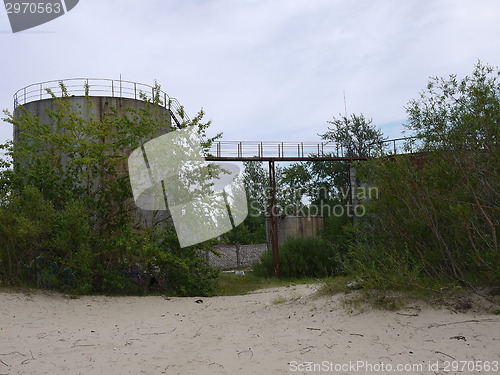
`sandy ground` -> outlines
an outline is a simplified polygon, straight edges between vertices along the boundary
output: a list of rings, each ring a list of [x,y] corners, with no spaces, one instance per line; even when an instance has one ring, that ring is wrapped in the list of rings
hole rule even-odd
[[[340,374],[500,374],[500,316],[481,313],[458,314],[448,310],[420,309],[410,308],[396,312],[374,310],[356,314],[348,313],[340,302],[340,297],[318,297],[313,295],[316,285],[302,285],[294,287],[270,289],[243,296],[199,298],[131,297],[82,297],[74,300],[62,295],[37,292],[31,295],[0,292],[0,374],[294,374],[325,373]],[[490,362],[486,372],[485,360]]]

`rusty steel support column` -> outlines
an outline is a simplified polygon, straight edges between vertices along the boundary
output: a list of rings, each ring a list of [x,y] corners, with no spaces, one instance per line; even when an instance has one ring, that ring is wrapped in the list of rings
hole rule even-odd
[[[278,221],[277,212],[276,189],[275,164],[274,160],[270,160],[269,163],[270,190],[270,217],[271,221],[270,230],[270,236],[272,252],[274,272],[275,276],[279,276],[279,262],[278,239]]]

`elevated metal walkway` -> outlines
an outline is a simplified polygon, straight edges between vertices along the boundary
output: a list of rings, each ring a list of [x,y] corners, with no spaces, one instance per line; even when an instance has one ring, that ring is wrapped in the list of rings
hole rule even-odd
[[[208,154],[207,160],[212,161],[246,161],[250,160],[271,161],[321,161],[364,160],[384,154],[398,154],[411,153],[411,149],[414,148],[414,138],[399,138],[387,140],[370,148],[368,155],[358,156],[348,155],[348,151],[345,145],[328,142],[293,142],[245,141],[217,141],[212,144]]]

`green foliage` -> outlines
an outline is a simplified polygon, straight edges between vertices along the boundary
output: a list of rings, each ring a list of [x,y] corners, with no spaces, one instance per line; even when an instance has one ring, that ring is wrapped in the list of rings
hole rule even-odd
[[[371,125],[372,120],[366,120],[363,114],[359,115],[352,114],[351,117],[343,116],[339,119],[335,118],[331,121],[327,121],[334,127],[329,127],[327,132],[321,135],[322,139],[331,141],[341,146],[344,152],[344,156],[370,156],[376,148],[383,148],[383,143],[384,139],[382,132]]]
[[[352,247],[343,262],[343,268],[344,272],[354,279],[361,287],[368,289],[399,289],[401,286],[415,283],[420,280],[422,268],[419,262],[419,259],[411,255],[410,249],[404,248],[386,247],[369,245],[365,242],[357,241],[352,243]]]
[[[452,75],[448,80],[433,78],[418,100],[410,102],[408,127],[423,141],[422,153],[410,155],[375,159],[361,164],[358,170],[360,177],[380,190],[379,199],[366,203],[367,215],[357,223],[358,239],[353,242],[346,265],[348,272],[377,287],[392,287],[398,284],[411,283],[422,277],[441,279],[445,276],[466,284],[480,280],[499,280],[500,259],[498,233],[500,222],[500,174],[500,149],[498,142],[500,131],[500,72],[478,63],[472,76],[459,81]]]
[[[266,215],[269,196],[269,176],[267,170],[263,168],[262,162],[256,161],[246,161],[244,164],[244,183],[249,205],[249,215]]]
[[[289,277],[306,278],[304,277],[317,278],[331,276],[337,273],[338,265],[333,248],[325,241],[318,238],[290,238],[284,244],[279,247],[280,265],[280,277],[291,278]],[[262,254],[260,261],[254,265],[253,269],[256,274],[260,276],[271,276],[274,271],[271,250]]]
[[[44,199],[40,191],[31,186],[26,186],[21,191],[10,195],[10,201],[8,205],[0,206],[0,273],[4,282],[15,284],[20,283],[26,283],[43,287],[60,288],[64,289],[75,285],[71,270],[78,268],[82,270],[89,266],[92,256],[90,249],[90,229],[84,207],[81,202],[74,201],[68,202],[62,209],[56,209],[51,201]]]
[[[161,231],[150,231],[148,240],[145,245],[142,251],[144,260],[149,266],[147,272],[149,278],[155,278],[154,288],[161,290],[164,289],[168,290],[170,294],[180,296],[204,296],[213,295],[216,290],[216,280],[218,276],[218,271],[211,267],[204,258],[200,255],[202,250],[206,249],[211,250],[214,241],[209,241],[200,245],[180,248],[177,238],[173,228],[166,228]]]
[[[351,188],[349,174],[350,162],[332,162],[310,161],[311,162],[295,163],[281,169],[279,182],[280,190],[284,191],[279,201],[282,206],[291,205],[296,205],[301,212],[309,212],[308,206],[316,206],[323,216],[329,216],[333,210],[324,207],[334,207],[339,204],[345,207],[350,201],[350,194]],[[377,129],[362,115],[353,115],[349,117],[343,116],[339,119],[334,117],[332,121],[327,121],[332,125],[327,132],[321,135],[323,140],[337,144],[339,148],[339,153],[343,152],[343,156],[368,156],[373,155],[375,148],[381,149],[384,138],[381,131]],[[304,209],[303,198],[308,202]],[[325,156],[337,156],[333,154]]]
[[[246,161],[244,164],[244,184],[247,197],[248,209],[248,215],[242,223],[232,230],[223,235],[223,239],[229,243],[240,244],[256,244],[266,242],[266,228],[265,219],[267,211],[269,187],[269,181],[267,171],[262,167],[262,162],[254,161]]]
[[[290,207],[295,208],[297,214],[303,212],[309,212],[311,206],[315,206],[319,208],[328,206],[332,207],[338,204],[344,204],[348,202],[350,193],[349,174],[349,164],[344,162],[330,162],[312,161],[310,162],[294,163],[286,167],[280,168],[279,178],[278,182],[280,186],[278,198],[278,202],[281,207],[286,209],[286,213],[290,214]],[[325,216],[329,216],[328,209],[322,209],[319,213]]]
[[[349,251],[349,247],[356,237],[356,232],[350,218],[345,215],[343,216],[338,216],[332,215],[332,216],[324,218],[324,227],[319,233],[322,239],[323,239],[330,244],[334,250],[339,261],[343,260]],[[340,268],[337,272],[341,272]]]
[[[237,244],[258,244],[266,242],[266,232],[265,215],[249,215],[242,223],[230,231],[223,235],[224,239],[230,243]]]
[[[259,261],[253,264],[252,269],[255,275],[261,277],[270,277],[274,276],[273,258],[271,250],[268,250],[261,254]],[[281,254],[280,257],[281,260]]]
[[[208,244],[181,250],[168,214],[160,212],[153,213],[151,224],[146,228],[139,223],[126,168],[128,153],[144,142],[161,134],[169,128],[169,119],[161,107],[158,95],[139,109],[109,107],[105,115],[96,117],[91,99],[73,101],[61,83],[62,97],[53,96],[54,106],[47,113],[51,125],[42,122],[41,118],[23,109],[15,117],[6,112],[7,120],[19,130],[19,136],[14,142],[0,146],[8,153],[0,165],[0,282],[7,284],[23,284],[82,293],[140,293],[153,284],[155,289],[178,295],[207,295],[213,293],[217,273],[199,256],[199,249]],[[191,122],[183,120],[181,127],[191,125],[196,127],[202,138],[210,123],[202,123],[202,110]],[[129,268],[136,263],[141,275],[139,282],[133,281]],[[213,138],[204,141],[202,147],[207,147]]]
[[[498,140],[500,129],[500,71],[496,68],[483,64],[479,61],[476,65],[472,75],[459,80],[456,75],[451,75],[447,78],[434,77],[429,80],[426,90],[422,91],[419,98],[411,101],[407,108],[409,119],[407,128],[415,133],[424,143],[423,150],[462,150],[467,149],[474,152],[480,149],[485,152],[484,157],[498,157]]]
[[[300,212],[304,212],[307,208],[303,201],[304,196],[310,196],[312,187],[310,183],[312,176],[310,170],[309,171],[310,165],[307,163],[294,163],[286,167],[278,168],[277,175],[277,184],[279,187],[277,190],[277,201],[279,212],[283,212],[284,215],[300,215]]]

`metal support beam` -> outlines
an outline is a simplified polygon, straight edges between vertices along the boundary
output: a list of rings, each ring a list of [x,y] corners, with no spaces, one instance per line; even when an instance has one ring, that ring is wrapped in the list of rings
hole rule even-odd
[[[269,163],[270,192],[270,217],[271,221],[270,230],[270,236],[272,252],[274,272],[275,276],[279,276],[279,262],[278,239],[278,221],[277,212],[276,189],[275,164],[274,160],[270,160]]]

